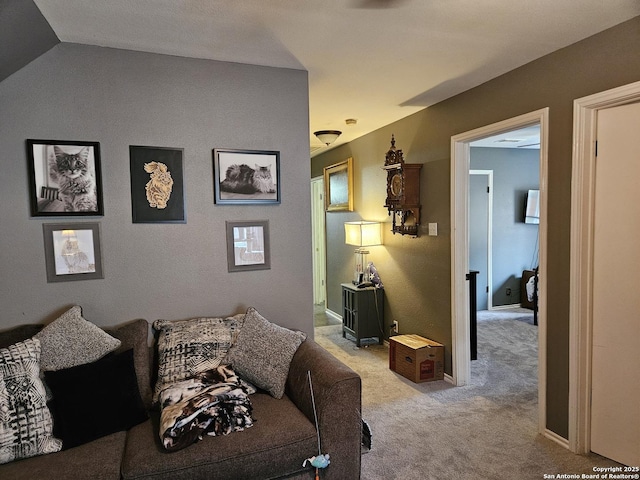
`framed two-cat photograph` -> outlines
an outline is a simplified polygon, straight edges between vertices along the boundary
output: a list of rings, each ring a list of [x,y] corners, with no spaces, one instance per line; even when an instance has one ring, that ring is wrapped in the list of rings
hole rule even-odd
[[[43,224],[43,228],[45,252],[45,263],[48,282],[59,282],[98,279],[103,278],[99,225],[98,223],[65,223],[63,224]]]
[[[183,161],[183,149],[179,148],[139,146],[130,146],[131,199],[132,203],[132,223],[186,223],[184,200]]]
[[[59,140],[40,140],[28,139],[26,143],[29,175],[29,185],[31,216],[100,216],[104,214],[103,205],[99,142],[94,142]]]
[[[214,204],[281,204],[280,176],[280,151],[226,149],[213,149]]]

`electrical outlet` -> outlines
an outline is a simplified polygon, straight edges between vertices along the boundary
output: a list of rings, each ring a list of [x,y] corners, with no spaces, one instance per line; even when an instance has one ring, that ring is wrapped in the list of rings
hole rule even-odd
[[[392,321],[391,332],[394,333],[398,334],[399,332],[399,325],[397,320]]]

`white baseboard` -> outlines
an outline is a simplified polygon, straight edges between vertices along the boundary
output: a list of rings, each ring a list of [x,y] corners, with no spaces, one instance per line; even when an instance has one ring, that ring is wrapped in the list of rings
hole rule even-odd
[[[570,450],[569,441],[554,432],[550,431],[549,429],[545,429],[543,433],[543,436],[551,440],[565,448],[569,450]]]
[[[339,321],[342,322],[342,316],[333,311],[329,309],[325,309],[325,314],[326,314],[334,319]]]
[[[516,308],[520,308],[521,306],[520,302],[515,304],[505,305],[496,306],[492,306],[491,311],[496,310],[502,310]]]

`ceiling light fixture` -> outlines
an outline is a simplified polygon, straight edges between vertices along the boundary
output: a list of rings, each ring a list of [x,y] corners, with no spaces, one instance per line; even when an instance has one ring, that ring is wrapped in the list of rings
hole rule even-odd
[[[327,146],[334,142],[341,134],[343,132],[336,130],[323,130],[314,132],[314,135],[322,142]]]

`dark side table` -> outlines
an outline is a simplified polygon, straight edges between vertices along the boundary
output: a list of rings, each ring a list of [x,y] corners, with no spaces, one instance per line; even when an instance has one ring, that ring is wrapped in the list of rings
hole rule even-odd
[[[369,287],[359,288],[355,285],[347,283],[341,284],[342,290],[342,315],[343,321],[342,332],[343,338],[348,333],[354,336],[356,340],[356,345],[360,347],[361,339],[377,337],[379,345],[383,343],[384,307],[384,290],[373,287]]]

